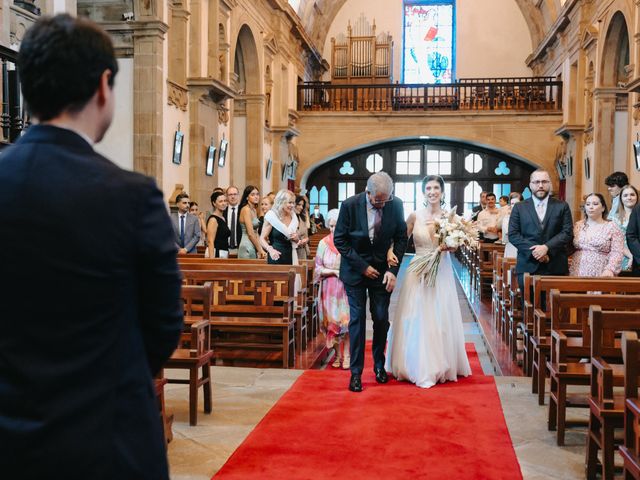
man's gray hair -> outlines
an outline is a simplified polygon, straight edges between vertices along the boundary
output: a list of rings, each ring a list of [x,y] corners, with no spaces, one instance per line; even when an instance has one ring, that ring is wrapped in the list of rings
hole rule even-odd
[[[339,215],[339,209],[331,209],[327,214],[327,223],[328,225],[329,221],[333,220],[336,222],[337,222]]]
[[[394,186],[392,178],[384,171],[379,172],[375,173],[368,178],[367,183],[366,190],[374,196],[380,193],[385,194],[392,195]]]

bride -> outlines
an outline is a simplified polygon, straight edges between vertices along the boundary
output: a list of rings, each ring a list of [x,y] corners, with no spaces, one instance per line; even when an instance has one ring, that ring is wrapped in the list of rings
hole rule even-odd
[[[457,376],[471,376],[471,369],[465,352],[463,323],[449,251],[443,251],[434,287],[429,287],[412,271],[405,272],[395,315],[388,334],[388,347],[386,367],[398,380],[407,380],[423,388],[428,388],[440,382],[457,380]],[[441,206],[443,202],[444,181],[441,176],[433,175],[424,178],[422,184],[426,208],[413,212],[407,220],[408,236],[413,236],[417,256],[423,255],[438,247],[435,239],[434,220],[444,214]],[[395,260],[390,253],[390,262]]]

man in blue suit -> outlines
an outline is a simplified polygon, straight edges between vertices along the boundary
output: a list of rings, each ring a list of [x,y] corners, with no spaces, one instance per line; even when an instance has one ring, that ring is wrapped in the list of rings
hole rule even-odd
[[[349,198],[342,203],[334,234],[334,243],[341,255],[340,272],[340,279],[344,283],[350,309],[349,329],[351,360],[351,377],[348,389],[355,392],[362,391],[361,375],[364,367],[364,356],[366,329],[366,301],[368,292],[374,332],[372,345],[375,375],[377,383],[385,383],[389,380],[384,368],[385,358],[384,354],[389,326],[388,312],[391,293],[394,289],[399,266],[389,267],[387,263],[387,251],[392,244],[400,266],[407,244],[407,227],[404,218],[403,204],[401,200],[393,197],[393,181],[386,172],[378,172],[368,178],[366,191]]]
[[[111,39],[91,21],[63,15],[41,18],[23,37],[17,62],[25,101],[38,122],[0,156],[0,205],[20,204],[21,208],[0,208],[0,266],[0,471],[6,479],[169,479],[166,453],[152,378],[175,349],[182,324],[180,285],[172,227],[162,195],[151,178],[122,170],[92,149],[102,139],[112,120],[115,103],[113,85],[118,68]]]
[[[196,253],[198,244],[200,240],[200,233],[201,229],[198,217],[189,213],[190,206],[189,197],[186,192],[182,192],[176,196],[176,204],[179,211],[172,214],[171,218],[174,230],[174,240],[180,254]]]

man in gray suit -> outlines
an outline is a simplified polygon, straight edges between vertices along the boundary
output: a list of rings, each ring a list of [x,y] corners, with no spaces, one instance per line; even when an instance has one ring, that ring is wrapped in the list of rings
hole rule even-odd
[[[176,204],[178,208],[178,212],[171,215],[172,222],[175,234],[174,236],[176,245],[178,249],[178,253],[196,253],[196,247],[200,240],[200,225],[197,217],[189,213],[189,196],[185,191],[176,196]]]

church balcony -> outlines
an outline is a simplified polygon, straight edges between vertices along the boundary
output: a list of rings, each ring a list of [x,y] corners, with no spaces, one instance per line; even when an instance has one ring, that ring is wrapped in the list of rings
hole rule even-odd
[[[460,79],[457,83],[441,84],[395,84],[379,85],[335,84],[328,82],[306,82],[298,85],[298,112],[326,111],[337,112],[365,112],[458,111],[462,112],[479,111],[562,111],[562,82],[550,77],[513,77],[511,78],[478,78]]]

